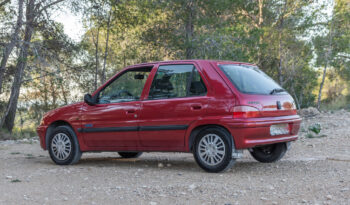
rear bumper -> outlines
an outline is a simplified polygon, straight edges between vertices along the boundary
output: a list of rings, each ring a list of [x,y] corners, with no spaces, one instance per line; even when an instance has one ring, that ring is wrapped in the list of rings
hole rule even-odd
[[[41,125],[37,127],[37,132],[39,136],[40,140],[40,145],[42,148],[42,149],[46,150],[46,145],[45,141],[47,126],[45,126]]]
[[[225,123],[232,135],[235,143],[236,149],[244,149],[266,144],[272,144],[281,142],[285,142],[297,140],[298,136],[298,132],[300,127],[301,120],[300,116],[296,115],[291,116],[269,117],[261,118],[239,119],[231,119]],[[270,126],[274,124],[285,124],[286,122],[289,126],[290,130],[289,134],[284,135],[272,136],[270,134]]]

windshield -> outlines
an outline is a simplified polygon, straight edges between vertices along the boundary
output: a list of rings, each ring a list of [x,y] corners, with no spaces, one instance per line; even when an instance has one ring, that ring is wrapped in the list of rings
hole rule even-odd
[[[221,69],[234,85],[240,92],[248,94],[267,94],[286,93],[276,82],[255,66],[240,65],[232,64],[228,64],[226,65],[218,65]]]

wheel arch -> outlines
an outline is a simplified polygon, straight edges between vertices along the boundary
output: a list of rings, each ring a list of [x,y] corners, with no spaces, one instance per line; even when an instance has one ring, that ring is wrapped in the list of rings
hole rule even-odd
[[[193,128],[190,134],[188,141],[188,147],[191,152],[193,151],[193,146],[197,135],[202,131],[206,129],[213,128],[218,128],[223,129],[229,133],[231,137],[229,138],[231,146],[232,147],[233,145],[235,149],[235,147],[234,138],[230,131],[225,127],[221,125],[215,124],[204,124],[202,125],[198,125],[197,127]]]
[[[56,127],[61,126],[69,126],[72,130],[74,133],[74,130],[72,126],[66,121],[62,120],[58,120],[53,122],[48,126],[45,137],[45,143],[46,149],[48,149],[49,139],[49,137],[52,133]]]

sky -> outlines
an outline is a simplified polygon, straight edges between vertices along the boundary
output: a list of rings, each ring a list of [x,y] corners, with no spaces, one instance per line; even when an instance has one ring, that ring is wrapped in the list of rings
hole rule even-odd
[[[85,30],[84,29],[82,21],[82,16],[79,14],[74,14],[69,10],[61,10],[57,12],[55,12],[55,14],[53,17],[54,20],[63,24],[65,33],[73,40],[77,42],[80,41],[81,37],[84,33]]]

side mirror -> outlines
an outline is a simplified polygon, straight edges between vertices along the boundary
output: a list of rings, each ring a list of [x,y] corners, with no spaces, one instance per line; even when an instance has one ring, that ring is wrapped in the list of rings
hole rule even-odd
[[[91,95],[92,94],[85,94],[84,98],[84,102],[91,106],[95,105],[96,103],[96,102]]]

